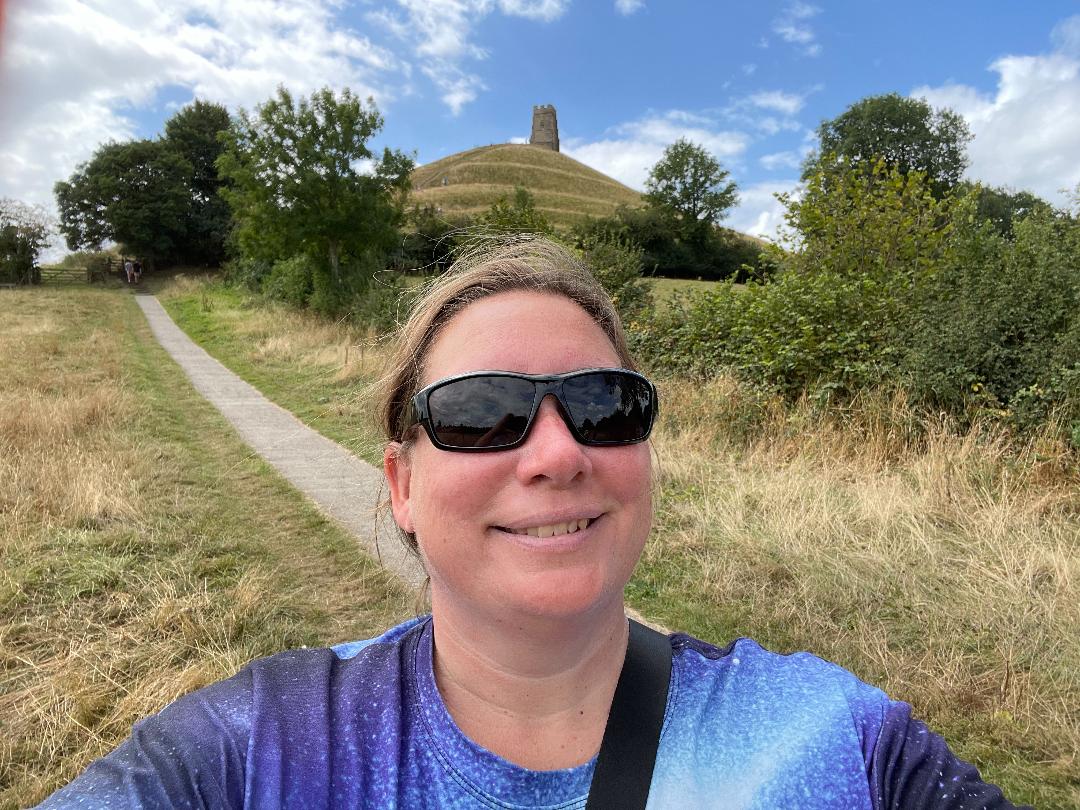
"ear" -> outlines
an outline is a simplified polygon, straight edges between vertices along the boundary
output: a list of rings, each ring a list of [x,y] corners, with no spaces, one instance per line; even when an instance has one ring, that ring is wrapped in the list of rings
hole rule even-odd
[[[392,513],[398,526],[406,532],[415,533],[411,514],[410,499],[411,469],[408,456],[400,442],[389,442],[384,451],[384,470],[390,493]]]

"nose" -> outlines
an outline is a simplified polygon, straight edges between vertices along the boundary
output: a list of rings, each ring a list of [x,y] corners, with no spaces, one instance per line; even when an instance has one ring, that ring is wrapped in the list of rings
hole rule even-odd
[[[520,449],[518,474],[524,483],[545,479],[562,486],[588,474],[593,467],[586,448],[576,440],[564,418],[555,396],[548,395],[541,403],[525,442]]]

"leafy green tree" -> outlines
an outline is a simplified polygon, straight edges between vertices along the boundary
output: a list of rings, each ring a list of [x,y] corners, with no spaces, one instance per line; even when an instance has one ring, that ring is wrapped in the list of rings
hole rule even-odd
[[[962,181],[957,188],[958,193],[974,194],[976,202],[976,217],[981,221],[989,222],[1000,235],[1010,238],[1013,234],[1014,226],[1020,221],[1033,214],[1050,214],[1054,209],[1047,201],[1027,191],[1015,191],[1002,187],[992,187]]]
[[[652,169],[646,182],[646,200],[648,204],[672,215],[681,225],[684,236],[689,238],[699,237],[726,216],[728,210],[737,203],[737,185],[729,179],[730,173],[704,148],[685,139],[680,139],[665,149],[662,157]]]
[[[499,197],[491,206],[488,212],[480,218],[480,223],[498,231],[513,232],[551,233],[553,229],[546,217],[536,208],[534,196],[524,187],[519,186],[515,188],[513,199],[509,200],[505,195]]]
[[[41,250],[48,246],[53,228],[52,220],[42,207],[31,205],[9,198],[0,198],[0,281],[24,284],[34,281],[36,264]]]
[[[233,212],[235,245],[242,259],[273,263],[300,255],[308,256],[314,273],[312,303],[331,308],[339,306],[343,296],[364,288],[371,270],[384,267],[386,254],[395,246],[413,162],[409,157],[386,148],[378,161],[367,143],[383,127],[383,119],[370,99],[366,105],[347,88],[337,95],[328,87],[315,92],[310,98],[297,100],[282,86],[275,97],[258,107],[252,116],[241,110],[226,137],[226,148],[216,164],[226,182],[222,191]]]
[[[89,162],[80,166],[68,181],[56,182],[55,189],[60,217],[60,228],[70,249],[99,249],[106,240],[118,243],[126,250],[144,257],[151,267],[158,260],[176,258],[182,250],[186,236],[187,216],[190,205],[188,181],[192,171],[189,162],[162,141],[139,140],[126,143],[110,143],[99,148]]]
[[[808,392],[824,399],[850,396],[861,389],[894,378],[903,361],[907,319],[912,301],[949,256],[954,201],[934,199],[921,172],[905,175],[879,161],[870,174],[856,168],[827,165],[811,177],[802,196],[782,195],[792,250],[770,249],[780,270],[767,284],[750,283],[743,291],[726,285],[670,311],[659,324],[662,328],[641,345],[660,365],[705,374],[732,367],[755,385],[764,382],[792,399]]]
[[[226,107],[196,99],[193,103],[182,108],[165,123],[164,141],[192,166],[188,182],[190,204],[185,220],[186,239],[182,247],[182,261],[193,264],[219,265],[225,257],[225,241],[228,234],[230,219],[228,205],[219,193],[222,185],[216,165],[217,160],[224,148],[220,134],[229,130],[230,118]]]
[[[802,179],[807,180],[824,165],[821,159],[831,154],[840,160],[834,166],[858,166],[871,174],[878,159],[903,174],[913,171],[923,172],[937,197],[958,184],[968,163],[966,147],[972,136],[964,118],[950,109],[935,110],[923,99],[907,98],[894,93],[863,98],[836,118],[822,122],[818,129],[819,148],[806,159]]]

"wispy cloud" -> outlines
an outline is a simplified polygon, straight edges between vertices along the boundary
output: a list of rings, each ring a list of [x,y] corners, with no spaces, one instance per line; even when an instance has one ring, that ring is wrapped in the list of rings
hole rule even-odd
[[[748,101],[755,107],[773,111],[790,116],[797,114],[805,104],[805,95],[774,90],[758,92],[748,97]]]
[[[739,201],[723,224],[740,232],[764,238],[778,239],[779,229],[784,223],[785,208],[776,198],[777,193],[795,193],[799,182],[794,178],[787,180],[771,181],[756,183],[739,189]]]
[[[797,0],[784,8],[783,12],[773,21],[772,30],[786,42],[800,47],[803,53],[808,56],[816,56],[820,54],[821,48],[814,31],[809,22],[814,17],[820,13],[821,9],[816,6]]]
[[[618,12],[623,15],[631,15],[644,7],[644,0],[616,0],[615,5]]]
[[[789,150],[765,155],[760,158],[759,162],[762,167],[770,171],[780,168],[795,169],[799,168],[801,163],[801,157],[797,152]]]
[[[782,132],[797,132],[804,128],[796,117],[805,106],[807,97],[820,89],[818,85],[805,92],[801,93],[776,90],[763,90],[735,99],[723,112],[727,119],[743,127],[752,129],[767,136],[775,135]]]
[[[544,22],[551,22],[564,14],[570,0],[498,0],[497,4],[488,0],[397,0],[398,13],[383,9],[370,12],[366,18],[405,43],[422,63],[421,71],[438,89],[442,100],[456,116],[486,88],[479,76],[467,69],[466,62],[486,59],[487,51],[472,41],[475,25],[495,9],[504,14]]]

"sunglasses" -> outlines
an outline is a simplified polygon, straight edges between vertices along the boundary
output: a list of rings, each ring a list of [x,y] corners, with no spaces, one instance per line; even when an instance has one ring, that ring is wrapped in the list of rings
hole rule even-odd
[[[554,375],[532,375],[501,371],[477,371],[440,380],[420,390],[412,399],[406,411],[405,428],[422,423],[434,447],[450,451],[488,451],[509,449],[524,443],[544,397],[556,396],[563,419],[578,442],[591,446],[611,446],[634,444],[646,440],[650,434],[658,406],[656,388],[645,376],[626,369],[607,369],[589,369]]]

